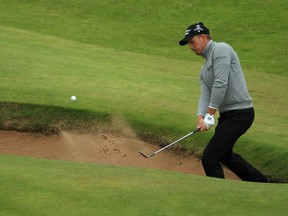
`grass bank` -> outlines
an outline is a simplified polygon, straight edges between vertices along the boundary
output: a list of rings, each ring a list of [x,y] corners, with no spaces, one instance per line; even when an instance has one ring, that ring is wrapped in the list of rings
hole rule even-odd
[[[88,215],[174,215],[265,215],[285,215],[287,211],[286,198],[288,191],[287,185],[281,184],[271,184],[251,183],[228,180],[220,180],[186,174],[153,170],[134,168],[55,161],[40,159],[33,159],[0,155],[0,167],[1,171],[0,182],[1,194],[0,198],[1,204],[0,209],[2,215]]]
[[[0,102],[0,130],[11,130],[23,132],[39,133],[49,135],[60,134],[62,130],[69,130],[81,132],[96,132],[100,129],[107,128],[111,121],[111,116],[106,113],[102,113],[90,112],[86,110],[79,110],[68,108],[31,104],[24,104],[9,102]]]

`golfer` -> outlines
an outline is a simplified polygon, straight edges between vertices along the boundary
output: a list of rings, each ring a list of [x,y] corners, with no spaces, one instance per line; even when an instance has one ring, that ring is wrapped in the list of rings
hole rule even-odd
[[[238,154],[232,151],[237,140],[249,129],[253,122],[254,118],[254,112],[252,100],[247,89],[246,83],[239,59],[232,47],[226,43],[214,42],[211,38],[208,28],[203,23],[199,22],[188,27],[184,37],[179,43],[182,46],[188,44],[189,48],[193,50],[197,55],[202,56],[205,60],[200,72],[200,78],[201,92],[198,105],[198,120],[197,127],[201,132],[209,130],[215,123],[214,116],[217,110],[219,111],[218,123],[215,129],[215,133],[207,145],[203,153],[202,160],[203,167],[207,176],[220,178],[224,178],[222,163],[233,172],[241,179],[245,181],[264,182],[270,182],[270,179],[265,176]],[[220,29],[226,32],[227,29]]]

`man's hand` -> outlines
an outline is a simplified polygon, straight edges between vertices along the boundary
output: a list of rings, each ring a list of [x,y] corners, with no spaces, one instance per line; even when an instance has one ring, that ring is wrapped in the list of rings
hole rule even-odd
[[[204,117],[202,116],[198,116],[198,118],[197,127],[196,125],[197,129],[200,129],[200,132],[207,130],[206,127],[205,123],[204,122]]]
[[[217,110],[217,109],[210,107],[209,107],[206,115],[205,116],[205,117],[201,115],[198,115],[198,117],[197,128],[200,129],[201,132],[207,130],[213,126],[214,126],[215,123],[214,116]]]
[[[214,115],[212,115],[208,113],[207,113],[204,118],[203,120],[207,130],[211,128],[211,127],[215,125]]]

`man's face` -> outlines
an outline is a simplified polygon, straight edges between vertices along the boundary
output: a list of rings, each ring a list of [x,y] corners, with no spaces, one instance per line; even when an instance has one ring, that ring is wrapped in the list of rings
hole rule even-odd
[[[191,39],[187,41],[188,44],[190,49],[192,49],[195,53],[195,54],[199,55],[203,54],[203,52],[207,44],[204,39],[202,35],[197,35],[191,38]]]

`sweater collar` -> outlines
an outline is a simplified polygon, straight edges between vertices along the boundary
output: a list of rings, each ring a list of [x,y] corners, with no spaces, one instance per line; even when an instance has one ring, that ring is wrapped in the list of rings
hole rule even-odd
[[[210,40],[206,46],[203,52],[202,56],[205,58],[207,58],[209,55],[212,49],[214,43],[213,40]]]

